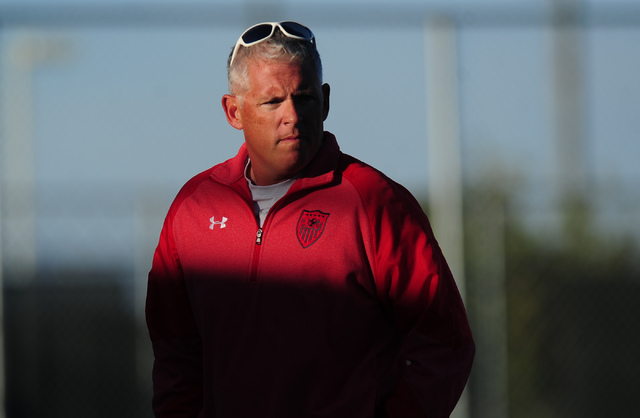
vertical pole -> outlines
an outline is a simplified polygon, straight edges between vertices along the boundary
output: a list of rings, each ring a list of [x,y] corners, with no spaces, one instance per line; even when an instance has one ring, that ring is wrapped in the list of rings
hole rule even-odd
[[[4,270],[5,268],[3,254],[3,238],[2,229],[4,221],[3,202],[2,198],[3,190],[2,177],[0,174],[0,418],[6,418],[6,379],[5,356],[5,345],[4,292]],[[2,99],[5,85],[3,83],[2,77],[0,77],[0,150],[3,150],[4,140],[4,124],[3,113],[6,102]],[[2,21],[0,21],[0,69],[4,68],[5,57],[2,45],[2,36],[3,32]],[[4,151],[0,155],[0,164],[4,157]]]
[[[507,312],[505,244],[506,219],[505,200],[501,193],[490,189],[483,189],[481,195],[474,199],[469,215],[469,236],[471,252],[470,259],[473,264],[473,270],[477,279],[473,281],[473,311],[474,336],[477,350],[474,367],[474,413],[476,417],[497,418],[507,418],[509,411],[509,397]],[[489,182],[491,188],[500,183],[500,178]]]
[[[3,273],[4,267],[2,253],[2,211],[0,210],[0,418],[6,418],[6,381],[5,358],[5,338],[4,315],[4,288]],[[2,207],[2,187],[0,184],[0,208]],[[0,136],[0,142],[1,140],[1,134]]]
[[[2,225],[3,221],[2,216],[2,186],[0,181],[0,418],[6,418],[6,381],[5,358],[5,338],[4,315],[4,284],[3,275],[4,265],[3,261],[2,230]],[[2,135],[0,132],[0,144],[2,140]],[[0,101],[0,110],[3,105]],[[0,129],[2,122],[0,119]]]
[[[553,85],[555,132],[557,156],[556,164],[558,179],[558,201],[562,208],[567,210],[567,205],[578,203],[586,194],[586,172],[584,139],[583,92],[583,47],[579,13],[581,6],[581,0],[554,0],[553,7],[553,24],[552,28],[553,50]]]
[[[466,298],[464,267],[463,200],[463,185],[460,144],[457,66],[456,29],[453,21],[439,18],[426,21],[425,37],[427,68],[426,80],[427,92],[428,191],[431,223],[452,271],[463,299]],[[451,417],[458,418],[469,417],[468,398],[466,390]]]
[[[437,237],[444,251],[456,279],[461,293],[465,293],[464,270],[462,194],[462,176],[460,142],[455,27],[452,21],[440,19],[427,21],[426,30],[427,89],[428,194],[429,198],[430,216]]]
[[[3,221],[2,200],[3,186],[1,178],[0,181],[0,418],[6,418],[6,381],[5,358],[5,345],[4,308],[4,285],[3,274],[4,270],[3,253],[3,244],[2,227]],[[2,116],[5,103],[1,98],[3,90],[2,80],[0,78],[0,149],[2,149],[4,140],[3,125],[3,120]],[[0,45],[0,68],[3,68],[4,56],[2,54],[4,50]],[[2,26],[0,21],[0,41],[1,43]],[[0,155],[0,161],[3,159]]]
[[[4,106],[2,110],[2,170],[4,223],[3,228],[5,272],[10,271],[9,277],[13,280],[19,279],[21,284],[29,284],[35,277],[36,260],[35,223],[35,177],[32,120],[32,84],[31,79],[35,64],[32,39],[20,39],[9,44],[2,67],[2,104],[11,103],[11,106]]]
[[[3,184],[4,202],[3,213],[5,221],[3,231],[5,244],[10,243],[3,248],[6,266],[17,274],[9,276],[19,278],[22,284],[27,284],[35,278],[37,253],[36,246],[36,219],[35,196],[36,189],[35,166],[35,152],[33,126],[33,76],[35,71],[45,65],[66,61],[69,57],[70,47],[66,39],[51,38],[28,34],[10,43],[1,72],[2,80],[2,103],[12,103],[2,109],[2,168],[1,176]]]
[[[35,278],[37,270],[35,188],[36,190],[35,165],[35,153],[33,129],[33,73],[39,66],[67,58],[68,46],[64,41],[42,37],[32,37],[28,35],[9,44],[8,51],[0,56],[0,189],[2,209],[0,219],[0,267],[0,286],[3,290],[8,276],[14,285],[29,286]],[[6,370],[4,362],[4,326],[0,334],[0,383],[2,391],[2,401],[0,418],[4,418],[6,413]],[[24,350],[31,350],[26,357],[31,359],[36,358],[33,350],[37,349],[37,328],[32,320],[27,324],[23,323],[25,339]],[[28,364],[20,373],[24,376],[28,376],[25,381],[38,382],[37,369],[34,364]],[[4,320],[2,306],[3,301],[0,297],[0,319]]]

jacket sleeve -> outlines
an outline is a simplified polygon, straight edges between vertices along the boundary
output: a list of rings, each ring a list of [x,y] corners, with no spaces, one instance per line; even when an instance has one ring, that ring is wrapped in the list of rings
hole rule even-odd
[[[201,342],[194,319],[178,255],[173,238],[170,210],[162,230],[159,243],[154,255],[152,268],[149,274],[146,305],[146,319],[154,353],[154,362],[152,375],[153,385],[153,395],[152,406],[156,417],[197,417],[202,408],[202,353]]]
[[[402,351],[402,375],[390,397],[386,400],[384,409],[390,418],[407,418],[411,417],[438,418],[449,417],[461,395],[470,373],[475,349],[465,309],[457,287],[449,268],[434,237],[428,220],[418,203],[409,192],[400,185],[394,184],[383,193],[384,204],[378,206],[373,228],[376,233],[375,244],[375,278],[379,298],[392,314],[400,328],[407,332]]]

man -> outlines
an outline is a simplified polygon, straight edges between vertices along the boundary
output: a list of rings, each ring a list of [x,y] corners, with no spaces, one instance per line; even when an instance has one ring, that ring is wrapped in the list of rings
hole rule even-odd
[[[423,211],[408,191],[368,165],[340,152],[335,137],[322,129],[329,110],[330,87],[322,82],[322,68],[312,31],[296,22],[263,23],[247,30],[239,39],[228,60],[230,92],[221,101],[229,123],[244,133],[245,142],[235,157],[194,177],[180,190],[166,218],[149,276],[146,314],[155,357],[153,407],[157,417],[448,417],[459,398],[471,369],[474,347],[464,307],[453,279]]]

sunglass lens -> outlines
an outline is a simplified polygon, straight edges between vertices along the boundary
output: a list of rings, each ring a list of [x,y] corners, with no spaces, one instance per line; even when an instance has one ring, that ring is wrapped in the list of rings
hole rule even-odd
[[[242,39],[246,44],[250,44],[267,38],[272,34],[273,26],[268,24],[263,24],[254,27],[248,30],[242,35]]]
[[[313,36],[312,32],[306,27],[296,22],[292,22],[283,22],[280,24],[290,35],[294,35],[306,39],[311,39]]]

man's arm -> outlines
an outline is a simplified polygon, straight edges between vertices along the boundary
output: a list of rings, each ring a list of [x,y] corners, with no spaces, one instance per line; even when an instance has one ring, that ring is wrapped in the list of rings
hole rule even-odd
[[[462,345],[448,344],[431,338],[416,328],[410,332],[405,341],[403,353],[404,366],[403,375],[398,383],[392,396],[387,399],[385,408],[389,418],[407,418],[411,417],[432,418],[448,418],[460,398],[470,373],[476,347],[471,339]]]
[[[146,318],[154,352],[153,381],[153,398],[152,405],[156,417],[197,417],[202,408],[202,353],[201,342],[193,316],[177,252],[174,243],[171,223],[169,214],[163,227],[159,244],[154,254],[153,265],[149,275],[146,306]]]
[[[399,186],[386,198],[384,207],[379,213],[380,218],[376,254],[376,272],[379,297],[388,306],[400,328],[408,332],[402,351],[403,372],[394,392],[386,401],[385,410],[390,418],[443,418],[448,417],[458,401],[465,386],[471,370],[475,349],[465,309],[454,279],[431,230],[427,217],[409,192]]]

